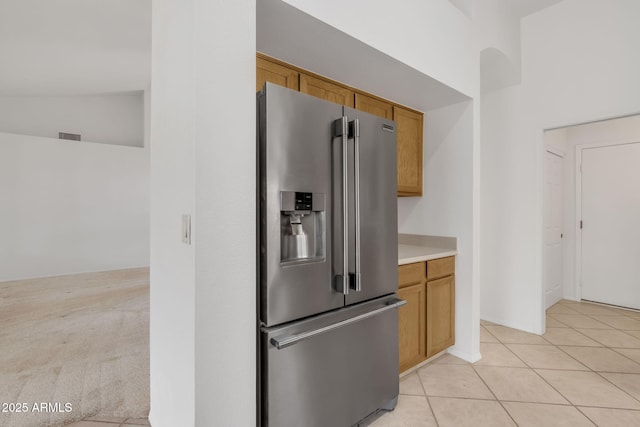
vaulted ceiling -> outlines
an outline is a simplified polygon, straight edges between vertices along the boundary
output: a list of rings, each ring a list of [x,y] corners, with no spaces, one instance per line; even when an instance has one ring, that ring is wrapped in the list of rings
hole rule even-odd
[[[512,5],[516,11],[517,14],[523,17],[559,3],[564,0],[508,0]]]
[[[119,92],[146,89],[150,80],[151,29],[151,0],[0,0],[0,95],[45,95]]]
[[[145,89],[150,81],[151,31],[151,0],[0,0],[0,96],[85,94],[134,91]],[[516,15],[525,16],[555,4],[563,0],[509,0],[505,3],[514,8]],[[462,10],[481,6],[483,0],[449,0]]]
[[[558,3],[564,0],[503,0],[504,5],[512,8],[516,16],[523,17]],[[473,9],[477,7],[482,7],[482,0],[448,0],[466,15],[472,19],[473,14]]]

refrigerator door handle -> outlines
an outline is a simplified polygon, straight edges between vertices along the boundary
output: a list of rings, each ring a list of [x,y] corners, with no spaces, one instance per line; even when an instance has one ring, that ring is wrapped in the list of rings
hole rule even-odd
[[[360,153],[359,149],[360,143],[360,132],[359,119],[355,118],[353,122],[354,154],[354,165],[355,209],[354,227],[355,241],[355,266],[354,277],[355,281],[354,288],[355,292],[361,292],[362,288],[361,277],[361,268],[360,264],[361,252],[360,235],[361,237],[360,216]]]
[[[279,350],[286,348],[304,340],[308,339],[320,334],[328,332],[377,315],[389,310],[401,307],[407,303],[406,300],[396,299],[385,302],[385,305],[379,308],[345,320],[328,325],[324,327],[284,337],[271,338],[270,342]]]
[[[342,210],[341,215],[343,235],[343,240],[342,244],[343,256],[342,275],[337,275],[335,279],[335,289],[347,296],[349,292],[348,249],[349,238],[348,227],[348,137],[348,121],[346,116],[341,117],[343,118],[334,121],[334,137],[341,137],[342,147],[342,200]]]

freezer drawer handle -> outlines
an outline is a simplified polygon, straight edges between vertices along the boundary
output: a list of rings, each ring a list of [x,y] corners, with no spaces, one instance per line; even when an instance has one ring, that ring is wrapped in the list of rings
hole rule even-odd
[[[377,315],[383,312],[400,307],[406,304],[406,300],[395,299],[388,302],[382,307],[372,311],[317,329],[288,336],[281,338],[271,338],[270,342],[279,350],[293,345],[299,342],[317,335],[337,329],[348,325]]]

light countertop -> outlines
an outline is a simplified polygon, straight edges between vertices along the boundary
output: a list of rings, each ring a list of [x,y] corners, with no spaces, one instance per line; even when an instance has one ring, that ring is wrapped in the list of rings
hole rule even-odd
[[[449,237],[431,236],[400,234],[398,248],[398,264],[401,265],[457,255],[457,239]]]

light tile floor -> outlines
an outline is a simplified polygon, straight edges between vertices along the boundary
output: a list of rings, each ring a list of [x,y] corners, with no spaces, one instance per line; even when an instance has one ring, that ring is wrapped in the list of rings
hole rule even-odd
[[[415,372],[401,379],[399,401],[395,411],[383,415],[372,423],[373,427],[470,426],[576,427],[583,426],[640,426],[640,312],[564,300],[547,309],[545,336],[538,336],[483,321],[480,327],[482,361],[470,364],[447,353]]]

